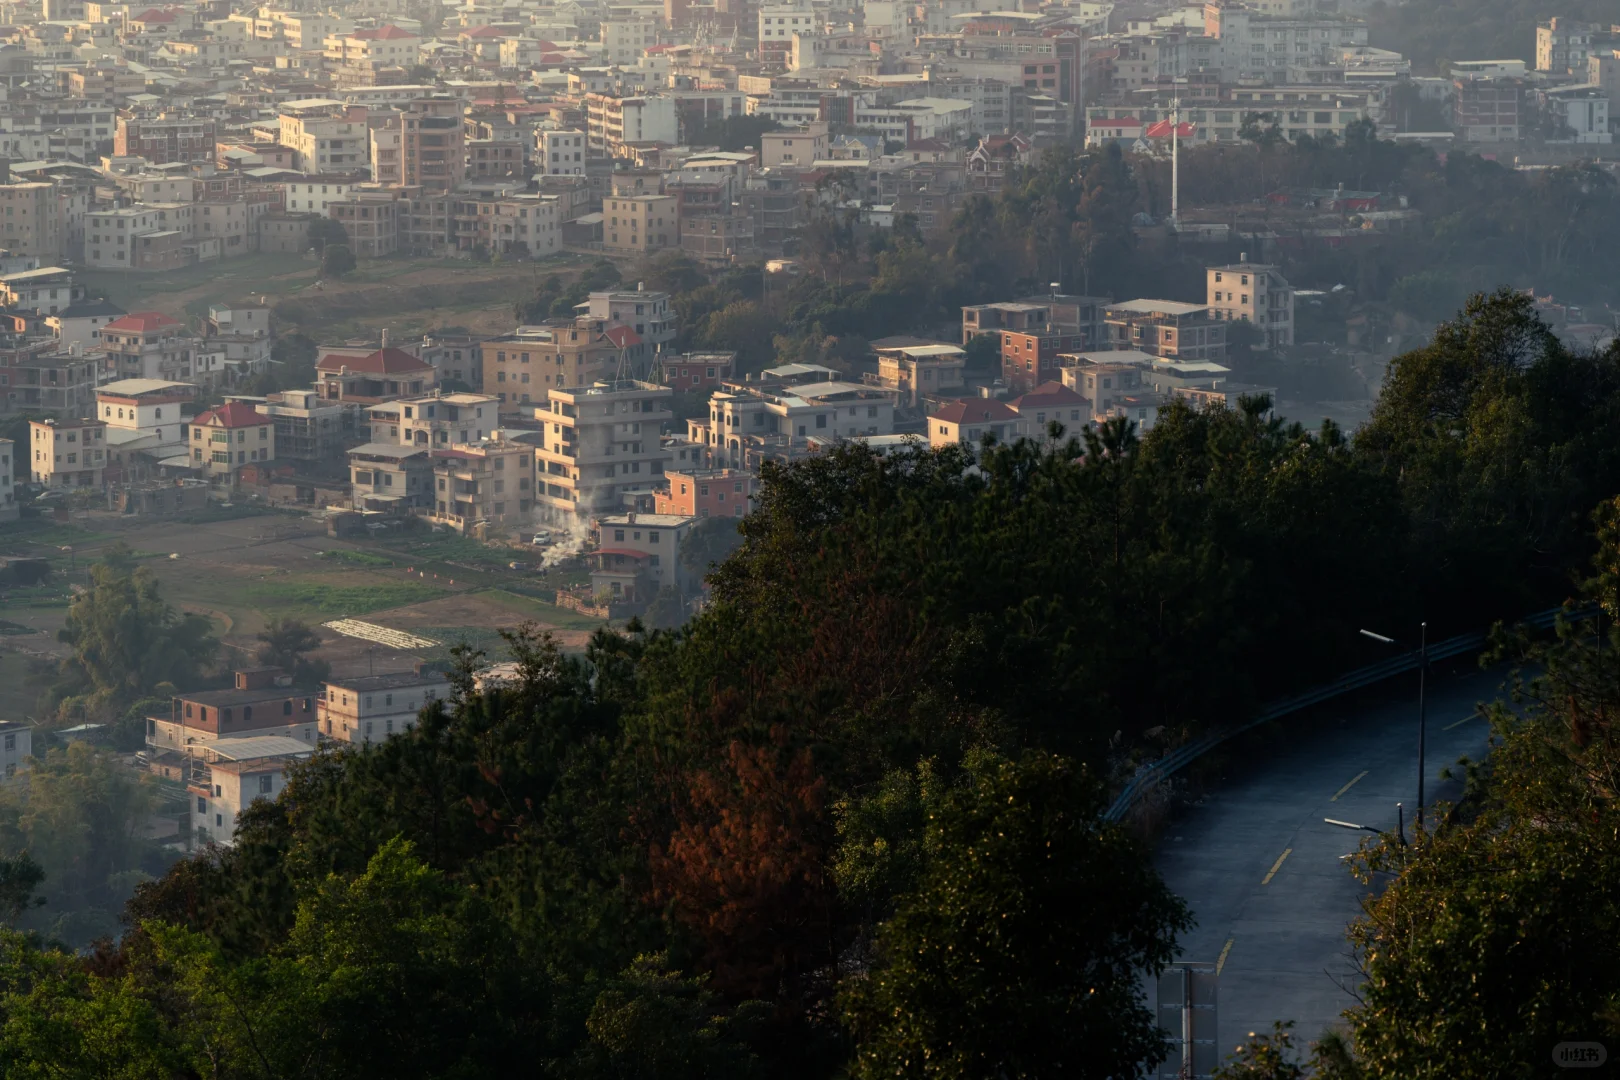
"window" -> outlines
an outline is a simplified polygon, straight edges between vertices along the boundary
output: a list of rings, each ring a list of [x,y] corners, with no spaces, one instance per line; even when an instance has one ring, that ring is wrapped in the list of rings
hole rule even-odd
[[[216,814],[215,817],[216,823],[216,827],[223,827],[222,814]]]
[[[271,794],[272,790],[273,778],[269,775],[259,776],[259,790],[260,794],[265,795]]]
[[[16,747],[16,737],[14,733],[5,735],[4,744],[4,749],[8,751],[14,751]]]
[[[206,799],[202,796],[198,796],[196,800],[197,804],[197,812],[200,814],[206,814],[207,810],[207,804]]]

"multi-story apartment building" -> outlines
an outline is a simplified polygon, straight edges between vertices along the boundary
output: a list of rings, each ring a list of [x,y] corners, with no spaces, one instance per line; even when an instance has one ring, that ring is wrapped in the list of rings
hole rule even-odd
[[[1215,319],[1207,305],[1161,300],[1140,299],[1111,304],[1104,314],[1114,349],[1132,349],[1166,359],[1219,361],[1227,355],[1227,337],[1224,323]]]
[[[278,668],[247,668],[234,672],[234,686],[229,689],[193,692],[172,697],[166,714],[147,716],[146,741],[149,755],[173,764],[201,754],[202,749],[219,742],[236,742],[269,737],[295,740],[307,749],[318,745],[316,695],[291,687],[291,679]]]
[[[942,344],[901,345],[874,349],[878,356],[877,384],[885,389],[897,392],[900,403],[914,408],[920,406],[926,397],[938,395],[957,395],[964,389],[965,351],[959,346]]]
[[[694,353],[666,355],[663,360],[664,382],[677,392],[690,393],[716,389],[724,382],[733,378],[736,352]]]
[[[547,176],[585,176],[587,148],[587,137],[584,131],[570,129],[557,130],[540,130],[536,135],[538,147],[537,172]]]
[[[506,195],[457,200],[457,247],[464,250],[480,247],[490,252],[519,257],[539,258],[557,251],[561,242],[557,197],[543,194],[515,193]]]
[[[1339,64],[1344,50],[1368,45],[1368,26],[1362,19],[1336,15],[1275,15],[1259,13],[1240,0],[1209,0],[1204,5],[1205,37],[1219,41],[1219,62],[1223,82],[1236,83],[1247,76],[1279,84],[1287,82],[1290,68]]]
[[[369,190],[328,206],[328,217],[344,226],[351,250],[357,257],[375,258],[393,254],[399,247],[400,225],[407,206],[392,193]]]
[[[1523,82],[1515,78],[1474,77],[1453,79],[1453,126],[1465,142],[1512,143],[1519,141],[1523,92]]]
[[[186,265],[185,243],[190,237],[184,226],[189,225],[193,210],[189,203],[161,209],[148,205],[91,211],[85,218],[85,262],[91,269],[112,270],[164,270]]]
[[[131,70],[127,65],[98,63],[79,70],[65,72],[68,97],[111,105],[119,103],[131,95],[143,93],[146,87],[145,76]]]
[[[674,588],[680,595],[688,592],[693,583],[678,554],[695,521],[692,517],[678,514],[616,513],[600,515],[593,523],[597,548],[585,555],[594,565],[590,576],[593,595],[608,595],[615,602],[641,604],[649,601],[665,588]]]
[[[1060,354],[1091,348],[1088,337],[1068,328],[1047,324],[1023,330],[1005,330],[1000,332],[1001,377],[1008,387],[1015,392],[1027,392],[1042,384],[1059,378]]]
[[[370,163],[370,142],[366,108],[328,99],[305,99],[282,103],[278,117],[278,144],[292,149],[297,170],[305,173],[326,174],[364,170]]]
[[[14,521],[18,519],[20,511],[15,495],[14,461],[15,445],[11,439],[0,439],[0,522]]]
[[[436,700],[448,697],[449,687],[443,675],[435,672],[418,673],[408,672],[326,681],[318,700],[319,729],[322,736],[331,740],[367,744],[414,727],[420,711]]]
[[[610,327],[603,321],[586,317],[569,321],[561,320],[539,326],[519,326],[514,332],[479,344],[484,391],[495,396],[502,414],[528,413],[535,404],[546,402],[551,391],[567,387],[579,388],[615,378],[622,368],[629,367],[624,326]]]
[[[589,386],[552,390],[546,403],[535,410],[534,417],[542,426],[542,442],[535,451],[538,509],[546,519],[563,522],[619,509],[628,493],[652,491],[661,484],[668,453],[659,442],[663,423],[673,416],[668,406],[673,392],[666,386],[634,380],[599,382]]]
[[[1277,267],[1243,261],[1238,264],[1206,268],[1208,308],[1219,320],[1248,322],[1264,333],[1264,340],[1256,345],[1262,348],[1288,347],[1294,342],[1294,291]]]
[[[670,97],[654,95],[623,97],[601,93],[586,95],[587,143],[592,157],[612,157],[615,150],[625,144],[658,143],[676,144],[679,140],[679,127],[675,101]]]
[[[340,174],[331,176],[308,176],[295,181],[282,182],[276,185],[282,193],[285,210],[294,213],[314,213],[325,216],[333,203],[345,201],[361,189],[361,181]]]
[[[1566,17],[1553,17],[1537,23],[1536,36],[1536,70],[1557,75],[1585,73],[1591,49],[1594,27],[1589,24],[1572,20]]]
[[[603,240],[605,249],[623,254],[634,253],[644,255],[661,249],[679,246],[681,242],[676,198],[672,195],[639,195],[624,197],[613,197],[604,200]]]
[[[273,735],[215,740],[197,749],[191,760],[185,763],[188,795],[195,800],[192,818],[193,843],[232,846],[239,815],[256,801],[276,798],[284,788],[286,769],[315,752],[311,746],[299,739]]]
[[[387,81],[402,82],[401,78],[384,79],[378,76],[392,68],[407,70],[420,61],[422,40],[420,35],[392,24],[328,36],[325,42],[324,57],[338,87],[354,87],[375,86]]]
[[[1026,434],[1026,425],[1020,414],[1005,403],[991,399],[960,399],[940,405],[927,419],[928,442],[932,448],[956,445],[977,447],[986,437],[1003,444],[1014,442]]]
[[[420,395],[432,390],[437,382],[436,372],[432,365],[403,350],[390,347],[385,329],[381,348],[369,352],[344,348],[322,348],[316,363],[317,387],[323,400],[372,405],[406,396]]]
[[[60,416],[81,416],[90,414],[94,406],[94,392],[100,381],[101,357],[79,355],[72,351],[58,352],[49,351],[54,342],[44,342],[39,349],[21,350],[7,357],[5,367],[0,369],[0,388],[12,409],[51,411]]]
[[[400,410],[398,441],[402,444],[436,449],[465,444],[475,444],[493,436],[499,426],[496,397],[480,394],[435,391],[431,396],[407,397],[395,403]]]
[[[603,18],[600,24],[600,36],[603,58],[608,63],[624,66],[631,66],[651,47],[657,45],[662,21],[651,17]]]
[[[114,138],[114,155],[140,157],[155,165],[173,162],[196,163],[209,163],[214,160],[216,149],[216,129],[214,120],[203,117],[162,114],[155,117],[117,117]]]
[[[1562,122],[1565,128],[1564,137],[1578,143],[1607,144],[1613,142],[1613,135],[1610,129],[1610,99],[1608,91],[1599,86],[1578,85],[1544,90],[1540,96],[1545,108]]]
[[[496,431],[490,438],[476,444],[466,444],[430,451],[434,475],[433,506],[428,516],[430,521],[447,526],[467,536],[486,530],[519,526],[531,520],[535,509],[535,449],[532,444],[509,438],[504,431]]]
[[[42,316],[58,314],[85,298],[85,287],[76,281],[72,270],[59,266],[46,266],[41,268],[0,275],[0,301],[7,307],[32,311]]]
[[[30,421],[32,482],[50,488],[100,489],[107,462],[106,425],[99,420],[87,418],[74,419]]]
[[[631,328],[644,344],[654,349],[673,341],[678,333],[678,320],[668,292],[645,289],[639,282],[636,290],[602,290],[589,293],[587,312],[590,318],[610,326],[617,324]]]
[[[37,182],[0,183],[0,246],[13,254],[35,256],[48,263],[61,258],[64,253],[65,230],[63,216],[59,209],[57,193],[54,184]]]
[[[340,401],[325,401],[317,390],[283,390],[267,396],[259,410],[272,419],[275,432],[276,455],[278,460],[321,462],[335,460],[355,430],[357,407]]]
[[[138,312],[123,316],[106,324],[101,331],[100,353],[103,359],[103,371],[106,379],[136,379],[188,381],[193,374],[195,340],[189,334],[184,324],[173,318],[158,312]]]
[[[897,392],[829,378],[834,372],[813,367],[802,377],[813,381],[792,382],[782,376],[783,369],[767,372],[761,382],[730,383],[710,397],[709,416],[687,420],[689,440],[704,448],[703,461],[710,467],[750,467],[779,450],[791,458],[796,450],[808,450],[808,439],[824,446],[840,440],[893,434]]]
[[[197,387],[191,383],[135,378],[109,382],[97,390],[97,417],[106,427],[105,435],[109,454],[108,480],[130,477],[134,451],[154,460],[186,452],[185,427],[181,408],[194,399]]]
[[[384,114],[380,123],[374,115],[370,122],[370,156],[373,180],[377,183],[397,187],[418,187],[427,192],[444,192],[456,188],[466,176],[466,137],[460,99],[442,95],[432,95],[400,103]]]
[[[29,724],[17,721],[0,722],[0,764],[3,764],[3,774],[5,779],[10,779],[29,768],[32,755],[32,729]]]
[[[347,454],[351,487],[351,503],[355,509],[397,510],[401,508],[430,508],[433,504],[433,471],[429,449],[376,441],[371,441],[350,449]]]
[[[758,7],[756,28],[761,58],[781,60],[790,52],[794,35],[808,35],[816,32],[820,24],[819,18],[808,3],[762,4]]]
[[[223,405],[199,414],[188,425],[192,464],[215,483],[233,484],[238,471],[249,464],[261,465],[276,458],[275,429],[272,418],[241,402],[228,402]]]

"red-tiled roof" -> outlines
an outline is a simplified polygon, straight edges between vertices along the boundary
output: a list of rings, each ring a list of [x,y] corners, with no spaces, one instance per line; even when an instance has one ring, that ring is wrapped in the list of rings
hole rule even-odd
[[[181,324],[178,320],[158,312],[136,312],[121,317],[107,324],[105,330],[140,332],[147,332]]]
[[[1041,385],[1010,403],[1011,407],[1020,412],[1031,407],[1054,407],[1087,404],[1087,399],[1070,388],[1058,382],[1048,382]]]
[[[349,36],[360,40],[391,40],[417,37],[418,35],[394,25],[390,24],[378,28],[358,30]]]
[[[239,402],[230,402],[198,415],[192,422],[197,425],[233,428],[269,424],[270,418],[249,405]]]
[[[642,343],[642,339],[631,327],[624,325],[619,325],[607,329],[604,334],[616,347],[623,348]]]
[[[389,347],[365,355],[349,354],[329,354],[323,357],[317,366],[322,371],[338,371],[346,366],[352,372],[364,374],[403,374],[431,370],[431,365],[402,350]]]
[[[1002,402],[988,399],[960,399],[943,405],[931,418],[948,423],[967,424],[1018,420],[1018,414]]]
[[[166,23],[175,21],[176,13],[172,11],[165,11],[153,8],[133,17],[131,21],[144,23],[155,22]]]

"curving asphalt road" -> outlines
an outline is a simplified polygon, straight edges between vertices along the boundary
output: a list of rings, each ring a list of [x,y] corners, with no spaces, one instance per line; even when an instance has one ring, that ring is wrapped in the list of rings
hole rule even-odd
[[[1408,823],[1416,794],[1416,674],[1403,675],[1352,701],[1283,720],[1281,736],[1265,744],[1263,756],[1234,756],[1226,775],[1201,802],[1182,811],[1164,829],[1154,859],[1167,884],[1190,904],[1198,925],[1183,938],[1181,960],[1219,963],[1218,1040],[1224,1058],[1252,1031],[1268,1030],[1274,1020],[1293,1020],[1303,1042],[1315,1039],[1355,1002],[1350,993],[1358,981],[1343,932],[1366,890],[1347,872],[1339,856],[1356,849],[1363,834],[1324,824],[1324,816],[1387,829],[1395,824],[1397,802],[1406,803]],[[1481,757],[1489,730],[1474,705],[1497,697],[1503,675],[1459,667],[1451,671],[1430,670],[1425,798],[1455,798],[1461,784],[1439,780],[1439,772],[1462,756]]]

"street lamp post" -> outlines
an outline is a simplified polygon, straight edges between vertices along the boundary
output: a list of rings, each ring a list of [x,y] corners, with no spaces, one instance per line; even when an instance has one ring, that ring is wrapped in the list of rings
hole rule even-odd
[[[1416,814],[1420,820],[1425,802],[1426,696],[1426,672],[1427,662],[1426,639],[1426,621],[1420,623],[1420,643],[1418,652],[1419,686],[1418,766]],[[1398,643],[1394,639],[1362,628],[1359,634],[1391,646]]]

